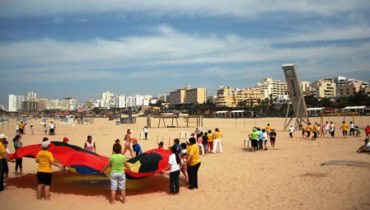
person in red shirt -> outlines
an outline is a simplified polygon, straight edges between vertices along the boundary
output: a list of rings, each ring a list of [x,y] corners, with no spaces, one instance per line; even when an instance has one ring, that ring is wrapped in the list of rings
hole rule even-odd
[[[369,137],[370,135],[370,127],[368,124],[367,127],[366,126],[365,131],[366,137]]]

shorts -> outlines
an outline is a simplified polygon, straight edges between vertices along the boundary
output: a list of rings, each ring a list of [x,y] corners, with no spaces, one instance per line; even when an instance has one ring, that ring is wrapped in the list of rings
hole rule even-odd
[[[252,147],[257,147],[258,145],[258,141],[254,139],[251,140]]]
[[[124,190],[126,189],[125,184],[126,180],[125,173],[121,172],[111,172],[111,189],[112,191],[119,190]]]
[[[51,185],[52,175],[52,173],[41,172],[37,172],[38,185],[39,184],[43,184],[49,186]]]

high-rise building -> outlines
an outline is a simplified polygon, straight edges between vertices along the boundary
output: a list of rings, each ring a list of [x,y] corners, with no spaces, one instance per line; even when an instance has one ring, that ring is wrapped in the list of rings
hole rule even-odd
[[[126,99],[126,107],[134,107],[135,103],[135,97],[131,96],[127,96]]]
[[[276,98],[282,95],[286,95],[287,89],[287,85],[286,83],[279,80],[274,80],[271,78],[265,78],[260,82],[256,84],[256,87],[261,89],[261,93],[264,98],[271,98],[269,97]]]
[[[117,98],[117,102],[116,104],[118,108],[125,108],[126,106],[126,96],[124,95],[119,95]]]
[[[300,81],[300,84],[302,92],[304,96],[310,95],[310,82],[306,81]]]
[[[101,104],[100,106],[103,107],[108,108],[108,109],[112,107],[115,107],[115,101],[116,103],[115,94],[110,92],[111,91],[107,91],[102,93]]]
[[[201,88],[196,88],[186,89],[186,94],[184,103],[186,104],[190,104],[194,103],[201,104],[205,103],[207,99],[207,89],[205,88],[199,87]]]
[[[312,91],[315,97],[320,98],[331,98],[336,97],[336,85],[333,81],[328,79],[323,79],[325,80],[320,80],[316,81],[311,84]]]
[[[45,98],[38,98],[37,101],[38,102],[37,105],[37,109],[38,111],[42,111],[47,110],[48,106],[48,103],[49,99]]]
[[[250,107],[253,107],[259,105],[260,103],[264,98],[262,95],[262,92],[260,88],[245,88],[241,89],[237,89],[235,92],[236,105],[239,105],[244,104]]]
[[[186,90],[184,89],[180,89],[170,92],[169,97],[169,103],[172,104],[176,105],[177,104],[184,104],[185,102]]]
[[[18,95],[10,94],[9,97],[8,106],[8,110],[9,112],[13,112],[22,111],[22,104],[24,100],[24,96],[20,95]]]
[[[236,105],[235,90],[236,92],[235,88],[233,88],[226,86],[221,86],[220,89],[217,90],[217,95],[215,101],[216,106],[219,107],[236,107],[237,103]]]
[[[28,92],[26,98],[27,101],[37,101],[37,93],[30,91],[32,92]]]
[[[341,83],[339,87],[337,87],[337,97],[347,97],[355,94],[359,92],[365,88],[363,85],[364,84],[360,81],[353,80],[355,81],[347,81],[346,83],[342,84]]]

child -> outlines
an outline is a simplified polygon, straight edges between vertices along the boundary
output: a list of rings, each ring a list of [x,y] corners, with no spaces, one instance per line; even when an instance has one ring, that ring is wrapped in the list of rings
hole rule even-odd
[[[311,134],[312,129],[311,124],[309,121],[308,123],[305,130],[307,135],[308,140],[309,139]]]
[[[258,135],[258,150],[264,149],[263,148],[263,134],[262,130],[258,127],[257,129]]]
[[[201,132],[197,134],[197,143],[200,149],[201,153],[201,155],[204,155],[205,153],[203,145],[203,136],[202,138],[203,134],[202,132]]]
[[[208,149],[209,152],[213,151],[213,147],[214,135],[213,135],[211,130],[208,130],[207,139],[208,137],[208,147],[209,151]]]
[[[267,140],[268,136],[268,135],[265,129],[262,129],[263,137],[263,144],[264,150],[267,150],[267,142],[268,138]]]
[[[290,124],[289,133],[290,138],[293,138],[294,127],[291,125]]]
[[[126,161],[126,157],[122,154],[121,155],[122,149],[122,148],[120,144],[114,144],[113,149],[113,154],[110,158],[109,164],[103,168],[102,173],[109,167],[111,167],[111,174],[110,172],[111,180],[111,201],[112,205],[115,202],[116,198],[116,191],[119,190],[121,191],[121,196],[120,194],[119,199],[123,204],[125,201],[126,192],[125,194],[126,185],[125,187],[126,179],[124,170],[124,166],[129,170],[131,169]]]
[[[44,137],[42,143],[41,142],[42,149],[41,151],[37,153],[35,160],[38,164],[37,177],[38,181],[37,192],[37,199],[41,199],[42,197],[42,192],[44,192],[44,195],[46,200],[50,200],[50,187],[52,179],[52,164],[61,167],[60,165],[54,162],[54,158],[52,153],[48,151],[48,148],[51,142],[47,139],[49,138]]]
[[[202,139],[202,143],[204,148],[205,153],[207,153],[209,149],[208,146],[208,141],[207,132],[204,132]]]
[[[181,163],[180,158],[177,152],[177,148],[175,145],[171,147],[171,151],[172,153],[169,157],[169,162],[168,160],[169,165],[167,169],[167,170],[170,169],[170,194],[176,195],[175,194],[179,193],[179,183],[180,169]]]
[[[30,125],[31,133],[33,136],[34,134],[34,129],[33,125]]]
[[[18,175],[18,174],[22,175],[22,158],[16,158],[15,170],[15,174]],[[22,135],[16,135],[13,140],[14,146],[15,151],[16,151],[20,148],[22,147],[21,136]],[[18,167],[19,169],[19,174],[18,171]]]
[[[139,155],[142,154],[142,150],[140,144],[138,144],[137,139],[134,139],[133,142],[133,150],[136,154],[137,157]]]
[[[274,149],[276,137],[277,135],[275,131],[275,129],[272,129],[271,133],[270,131],[270,143],[272,147],[272,149]]]
[[[259,135],[256,128],[253,128],[252,132],[250,136],[251,136],[251,142],[253,149],[253,151],[256,151],[258,148],[258,135]]]
[[[180,155],[182,163],[181,164],[181,172],[182,172],[184,176],[186,181],[188,180],[187,171],[186,157],[187,153],[187,145],[186,143],[182,143],[180,144],[181,148],[181,152]]]

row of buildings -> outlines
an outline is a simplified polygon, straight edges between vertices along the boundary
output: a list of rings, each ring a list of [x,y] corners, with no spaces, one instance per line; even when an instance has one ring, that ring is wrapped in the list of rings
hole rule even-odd
[[[27,96],[10,94],[9,101],[8,111],[12,112],[23,111],[67,110],[70,111],[78,109],[80,107],[97,108],[119,108],[148,106],[151,104],[156,104],[159,100],[173,106],[184,104],[202,104],[208,101],[212,102],[218,107],[229,107],[246,106],[253,107],[259,105],[268,99],[274,103],[284,104],[289,101],[287,83],[279,80],[274,80],[271,78],[265,78],[253,87],[245,88],[235,88],[227,86],[221,86],[217,91],[217,95],[208,97],[207,89],[203,87],[193,88],[189,86],[171,91],[168,95],[161,95],[157,97],[153,97],[150,95],[142,95],[128,96],[120,94],[115,94],[109,91],[103,92],[101,99],[94,100],[94,99],[89,100],[83,105],[78,105],[77,100],[72,98],[56,99],[38,98],[36,92],[30,92],[25,95]],[[311,95],[317,98],[328,98],[347,97],[360,92],[370,93],[369,83],[354,79],[338,76],[339,77],[318,80],[311,83],[307,81],[301,81],[300,84],[303,95],[306,96]]]
[[[26,94],[26,96],[22,95],[18,95],[12,94],[9,95],[8,106],[8,111],[10,112],[29,111],[35,111],[56,110],[65,110],[67,111],[76,110],[77,106],[77,100],[72,98],[56,99],[39,98],[37,97],[37,93],[33,92],[30,92]]]
[[[271,78],[266,78],[256,84],[256,86],[251,88],[241,88],[243,89],[222,86],[217,92],[215,99],[216,106],[221,107],[234,107],[244,105],[252,107],[260,104],[264,99],[271,99],[275,103],[285,103],[289,100],[288,93],[287,84],[279,80],[274,80]],[[326,98],[335,98],[346,97],[362,92],[369,94],[370,92],[369,83],[354,79],[339,76],[337,77],[318,80],[311,83],[307,81],[301,81],[300,84],[302,92],[304,96],[312,95],[314,97],[319,99]]]

